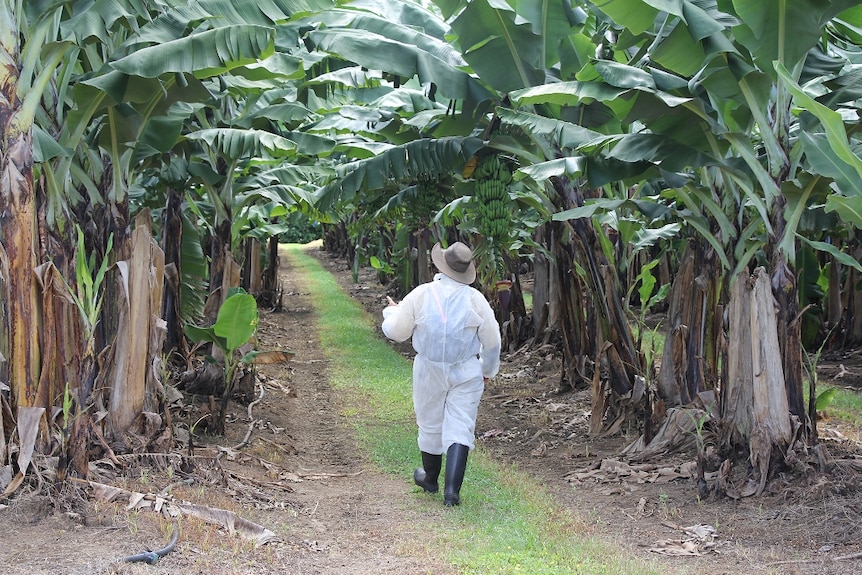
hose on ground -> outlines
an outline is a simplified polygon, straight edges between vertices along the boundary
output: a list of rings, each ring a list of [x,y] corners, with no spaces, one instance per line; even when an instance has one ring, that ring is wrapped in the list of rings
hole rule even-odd
[[[172,536],[170,541],[166,547],[153,551],[146,551],[133,555],[128,556],[124,558],[123,562],[145,562],[152,565],[156,563],[160,558],[165,556],[173,550],[178,540],[179,534],[179,528],[178,524],[174,523]]]

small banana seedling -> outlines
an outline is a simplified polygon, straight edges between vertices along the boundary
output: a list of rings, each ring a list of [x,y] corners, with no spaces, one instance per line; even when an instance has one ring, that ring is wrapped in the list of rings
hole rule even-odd
[[[224,355],[224,368],[225,380],[220,405],[219,416],[216,422],[216,433],[224,433],[228,401],[235,382],[238,367],[243,364],[254,365],[282,363],[287,361],[295,355],[290,351],[265,351],[253,349],[255,334],[258,326],[259,318],[257,303],[254,297],[241,288],[232,288],[219,310],[215,324],[205,327],[186,324],[185,333],[194,344],[213,343]],[[215,358],[209,355],[206,360],[216,362]],[[246,347],[251,351],[243,351]]]
[[[692,411],[686,411],[694,426],[693,433],[695,437],[697,446],[697,455],[696,466],[698,493],[699,500],[704,500],[709,496],[709,491],[705,476],[706,450],[706,441],[704,429],[705,425],[711,418],[711,414],[713,410],[714,404],[710,403],[702,414],[695,416]]]
[[[803,356],[806,362],[806,367],[809,378],[809,415],[812,425],[816,425],[816,421],[833,401],[837,393],[837,388],[828,388],[818,394],[817,391],[817,385],[819,382],[817,368],[821,355],[833,332],[837,328],[833,327],[823,339],[823,341],[814,354],[804,353]]]
[[[59,431],[60,437],[60,455],[58,463],[58,478],[64,479],[69,466],[75,466],[79,471],[86,470],[86,439],[82,433],[89,423],[81,420],[81,415],[89,409],[96,372],[95,334],[102,307],[104,285],[109,267],[109,257],[113,244],[113,235],[109,236],[101,262],[97,265],[95,252],[87,254],[85,238],[81,227],[76,225],[77,241],[75,264],[75,286],[70,285],[62,274],[58,274],[61,283],[56,288],[60,296],[77,308],[81,326],[78,354],[78,371],[74,383],[67,381],[64,389],[62,411],[62,426]]]

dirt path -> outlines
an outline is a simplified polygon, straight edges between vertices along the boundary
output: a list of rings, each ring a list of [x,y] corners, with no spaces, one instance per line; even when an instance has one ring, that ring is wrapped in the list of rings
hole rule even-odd
[[[422,547],[422,531],[428,521],[446,520],[442,506],[416,492],[406,469],[403,478],[381,474],[358,454],[343,404],[328,382],[328,363],[320,350],[311,302],[286,260],[282,262],[283,312],[261,311],[260,348],[288,348],[297,354],[288,365],[262,367],[255,392],[264,394],[251,408],[232,402],[226,438],[198,437],[191,457],[182,442],[173,459],[124,460],[124,466],[94,465],[93,480],[145,494],[168,490],[169,497],[230,512],[273,532],[273,540],[260,547],[223,527],[183,516],[177,549],[153,565],[117,562],[124,556],[163,546],[170,536],[172,522],[148,509],[127,509],[128,498],[111,503],[94,502],[90,488],[54,492],[47,477],[39,495],[23,493],[0,512],[0,563],[9,574],[162,574],[263,575],[455,573],[438,550]],[[621,552],[657,561],[663,574],[736,575],[759,573],[844,575],[862,572],[861,560],[832,560],[860,550],[862,499],[858,472],[846,467],[831,476],[779,477],[767,494],[756,500],[699,501],[692,480],[684,476],[661,482],[602,468],[632,437],[590,438],[586,432],[590,399],[586,389],[562,395],[555,394],[556,358],[546,349],[532,349],[505,356],[501,375],[489,384],[480,409],[477,447],[503,463],[512,463],[537,479],[563,508],[585,521],[585,534],[613,542]],[[353,297],[376,315],[384,294],[370,272],[363,272],[357,285],[346,265],[317,250],[312,252]],[[682,528],[703,524],[717,529],[710,545],[694,546],[701,556],[663,556],[651,551],[661,542],[691,540]],[[206,413],[206,397],[186,397],[171,408],[179,434]],[[835,439],[828,448],[842,457],[859,457],[858,443]],[[684,454],[662,462],[665,468],[678,470],[692,458]],[[807,556],[813,562],[773,565],[776,561]]]
[[[322,574],[360,574],[447,573],[443,565],[430,559],[414,541],[421,541],[422,512],[416,505],[416,498],[405,479],[396,479],[375,471],[358,451],[343,413],[343,407],[328,380],[326,359],[321,353],[315,327],[315,317],[307,294],[283,257],[281,277],[285,309],[279,313],[266,313],[258,333],[260,347],[264,349],[282,347],[293,350],[297,355],[287,366],[266,368],[265,383],[269,396],[256,416],[266,421],[268,427],[285,431],[274,434],[255,432],[251,444],[253,451],[262,450],[265,459],[275,443],[284,454],[280,462],[285,470],[300,477],[303,481],[290,484],[292,491],[284,497],[295,515],[287,520],[276,511],[262,514],[257,520],[264,524],[284,524],[284,541],[273,548],[271,573]],[[258,566],[256,573],[269,573]]]

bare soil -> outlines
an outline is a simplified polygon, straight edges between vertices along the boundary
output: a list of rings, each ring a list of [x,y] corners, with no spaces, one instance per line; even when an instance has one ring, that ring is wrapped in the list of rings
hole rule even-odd
[[[263,349],[286,348],[297,353],[291,363],[259,368],[253,404],[231,403],[225,437],[211,437],[196,428],[190,450],[186,431],[208,412],[207,397],[175,396],[171,411],[179,448],[173,454],[129,457],[94,465],[91,480],[98,485],[52,483],[48,474],[38,485],[33,481],[0,506],[1,559],[5,573],[14,574],[313,574],[445,574],[457,572],[441,561],[442,553],[423,544],[423,524],[451,512],[412,485],[412,468],[397,478],[377,472],[358,450],[341,401],[328,382],[328,362],[321,352],[309,297],[282,258],[283,311],[262,311],[258,337]],[[552,348],[524,348],[503,356],[502,373],[487,385],[477,425],[477,449],[530,475],[564,509],[580,519],[585,534],[612,542],[621,552],[651,561],[661,573],[710,575],[764,573],[832,575],[862,573],[862,452],[857,431],[824,418],[817,424],[830,459],[828,473],[820,473],[803,453],[800,465],[770,481],[764,495],[736,500],[712,495],[702,500],[691,472],[694,450],[634,464],[619,455],[635,436],[589,437],[590,390],[558,392],[559,360]],[[386,295],[372,272],[361,272],[357,284],[345,263],[313,248],[309,253],[319,259],[351,296],[378,318]],[[822,381],[862,388],[862,355],[858,351],[827,358],[819,364]],[[126,556],[167,546],[175,526],[181,527],[175,548],[154,564],[122,562]],[[184,512],[173,518],[152,508],[179,509],[185,501],[211,510],[209,522]],[[124,490],[107,502],[100,484]]]

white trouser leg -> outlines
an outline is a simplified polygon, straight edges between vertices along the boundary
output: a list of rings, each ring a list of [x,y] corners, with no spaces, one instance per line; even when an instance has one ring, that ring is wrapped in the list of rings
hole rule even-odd
[[[413,382],[413,393],[414,409],[419,430],[418,441],[420,450],[432,454],[444,454],[451,444],[458,443],[474,448],[475,423],[480,399],[484,390],[484,384],[478,359],[471,359],[452,366],[448,366],[427,361],[420,354],[414,359]]]
[[[420,354],[414,358],[413,377],[413,401],[417,424],[419,429],[418,438],[418,445],[420,450],[435,455],[444,453],[442,441],[442,431],[444,416],[444,409],[447,390],[444,371],[439,364],[435,364],[424,359]]]
[[[448,450],[449,446],[455,443],[467,446],[472,450],[474,448],[475,426],[479,403],[484,390],[484,383],[478,359],[472,359],[452,367],[449,373],[449,389],[445,403],[442,432],[442,442],[444,451]]]

